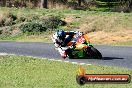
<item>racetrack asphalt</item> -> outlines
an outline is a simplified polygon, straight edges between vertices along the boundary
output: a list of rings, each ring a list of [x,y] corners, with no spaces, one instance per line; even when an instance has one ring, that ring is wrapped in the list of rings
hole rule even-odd
[[[132,46],[115,46],[99,45],[95,45],[94,47],[96,48],[102,53],[103,59],[99,60],[101,59],[66,59],[67,61],[74,62],[90,64],[104,65],[117,67],[124,68],[132,69]],[[31,56],[36,57],[40,57],[52,59],[52,58],[57,60],[61,60],[59,59],[61,58],[59,54],[55,49],[54,45],[50,43],[39,43],[23,42],[2,42],[4,41],[0,42],[0,53],[6,53],[20,55]]]

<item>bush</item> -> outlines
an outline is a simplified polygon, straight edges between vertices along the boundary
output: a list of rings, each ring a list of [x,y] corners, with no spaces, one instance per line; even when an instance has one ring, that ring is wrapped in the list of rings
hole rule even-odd
[[[25,22],[27,18],[26,17],[23,13],[18,13],[17,16],[16,24],[17,23]]]
[[[0,27],[4,26],[4,23],[5,19],[0,19]]]
[[[10,27],[6,26],[7,27],[1,27],[0,30],[0,34],[7,35],[11,35]]]
[[[25,20],[29,22],[39,20],[39,16],[34,14],[29,14],[28,16],[27,14],[27,19]]]
[[[42,20],[42,24],[45,28],[50,29],[55,29],[59,27],[59,26],[66,25],[66,22],[62,21],[59,17],[49,17],[47,18]]]
[[[11,18],[7,18],[4,23],[4,26],[11,26],[13,23],[13,19]]]
[[[9,12],[1,12],[0,15],[0,27],[6,26],[10,26],[14,24],[15,24],[15,20],[18,18],[16,16]]]
[[[64,25],[67,23],[63,21],[58,17],[47,17],[49,18],[45,17],[42,17],[42,19],[41,17],[39,21],[39,18],[36,22],[36,20],[33,20],[33,22],[26,22],[20,26],[21,31],[24,33],[30,33],[28,32],[33,33],[37,33],[38,31],[38,33],[48,30],[52,29],[50,30],[57,29],[60,25]],[[34,18],[35,19],[38,17]]]
[[[27,33],[30,32],[34,33],[46,31],[46,28],[41,25],[43,24],[36,22],[29,22],[22,24],[20,27],[20,28],[23,33]]]
[[[30,14],[26,15],[28,14],[19,13],[18,12],[17,17],[16,23],[28,22],[37,21],[39,20],[39,15],[34,14]]]
[[[14,22],[17,18],[16,15],[15,15],[11,13],[9,13],[8,17],[13,19]]]

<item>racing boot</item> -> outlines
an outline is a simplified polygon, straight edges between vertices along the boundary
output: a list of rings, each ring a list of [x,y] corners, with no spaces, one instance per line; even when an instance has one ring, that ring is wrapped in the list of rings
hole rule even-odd
[[[63,51],[60,53],[62,58],[65,59],[67,56],[66,51]]]

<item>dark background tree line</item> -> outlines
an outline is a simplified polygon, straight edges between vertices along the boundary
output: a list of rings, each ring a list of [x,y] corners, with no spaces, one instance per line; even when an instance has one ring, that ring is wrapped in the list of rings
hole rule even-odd
[[[110,9],[114,7],[114,10],[112,11],[121,11],[128,12],[132,11],[132,0],[0,0],[0,6],[6,7],[4,6],[11,7],[18,7],[16,8],[26,7],[35,8],[33,7],[48,8],[55,8],[56,6],[60,7],[60,5],[63,7],[67,8],[80,9],[88,9],[92,6],[96,6],[97,8],[102,7],[108,7]]]

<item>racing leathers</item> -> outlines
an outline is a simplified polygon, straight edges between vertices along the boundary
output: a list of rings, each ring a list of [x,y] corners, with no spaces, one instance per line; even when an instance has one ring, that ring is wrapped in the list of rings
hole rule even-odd
[[[57,32],[55,32],[52,36],[52,40],[56,48],[60,54],[62,58],[66,58],[67,55],[66,50],[67,49],[69,49],[64,47],[68,47],[70,48],[73,46],[67,46],[67,45],[73,38],[75,34],[80,34],[81,36],[82,32],[75,32],[71,31],[69,32],[65,31],[66,35],[65,39],[64,40],[60,40],[58,37]]]

